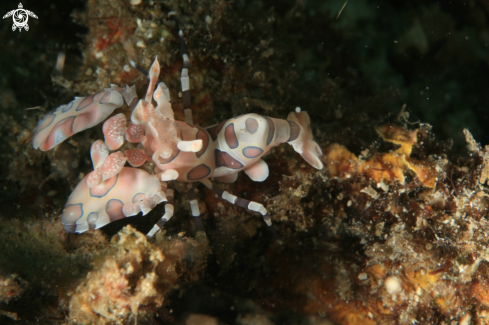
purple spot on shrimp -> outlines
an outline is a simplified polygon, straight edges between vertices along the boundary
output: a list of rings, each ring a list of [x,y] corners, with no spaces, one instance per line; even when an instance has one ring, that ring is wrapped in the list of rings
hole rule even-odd
[[[52,129],[44,142],[40,147],[41,150],[48,150],[52,148],[66,139],[73,134],[73,124],[75,120],[75,115],[64,119],[58,122]]]
[[[274,137],[275,133],[275,125],[272,119],[268,117],[265,117],[265,118],[267,122],[269,127],[268,130],[267,142],[266,140],[267,147],[271,143]]]
[[[96,221],[98,220],[99,214],[96,212],[92,212],[87,216],[87,220],[88,224],[90,230],[92,230],[96,229]]]
[[[211,136],[214,142],[216,140],[219,133],[224,125],[227,121],[224,121],[212,127],[207,129],[207,130]]]
[[[137,203],[144,200],[146,197],[147,196],[143,193],[138,193],[134,195],[132,199],[132,203]]]
[[[298,138],[298,137],[300,133],[300,127],[296,122],[290,121],[286,121],[289,123],[290,129],[290,134],[289,138],[287,142],[289,142],[293,141]]]
[[[115,186],[117,183],[120,173],[106,180],[101,182],[97,185],[96,186],[89,189],[90,193],[90,196],[93,197],[101,198],[108,194]]]
[[[76,228],[76,222],[82,217],[84,213],[83,208],[83,204],[81,203],[76,203],[78,204],[73,204],[66,206],[63,212],[61,220],[66,230],[69,231],[74,232]]]
[[[257,120],[253,118],[247,118],[245,122],[245,124],[246,128],[249,133],[254,134],[257,130],[259,125]]]
[[[109,102],[111,98],[111,92],[107,91],[105,91],[102,97],[99,101],[100,104],[105,104]]]
[[[202,164],[198,166],[189,171],[187,175],[187,179],[193,181],[202,179],[210,175],[211,171],[211,168],[208,166],[204,164]]]
[[[240,169],[244,167],[242,163],[235,159],[230,155],[226,152],[221,151],[217,149],[215,150],[215,154],[216,166],[219,167],[225,167],[233,169]]]
[[[117,199],[112,199],[107,202],[106,207],[106,209],[105,207],[106,212],[109,216],[110,222],[112,222],[120,219],[125,218],[122,208],[123,208],[123,202]]]
[[[94,100],[94,96],[96,95],[90,95],[92,96],[85,97],[80,103],[76,109],[76,111],[79,111],[84,109],[92,104]]]
[[[209,137],[205,131],[203,129],[199,128],[198,129],[199,131],[197,132],[196,137],[197,141],[198,139],[202,140],[202,148],[197,152],[196,153],[196,157],[199,158],[204,154],[207,149],[209,142]]]
[[[74,100],[72,101],[66,105],[65,106],[62,110],[62,113],[64,113],[68,111],[73,108],[74,102]]]
[[[251,159],[259,156],[263,153],[263,149],[259,148],[260,147],[249,146],[245,148],[242,150],[244,156]]]
[[[237,137],[235,133],[234,127],[234,123],[230,123],[225,129],[225,138],[227,145],[228,143],[229,148],[234,149],[238,147],[239,145],[239,143]]]
[[[52,123],[55,118],[55,114],[52,113],[54,112],[49,112],[39,121],[36,128],[35,133],[36,134],[47,127]]]

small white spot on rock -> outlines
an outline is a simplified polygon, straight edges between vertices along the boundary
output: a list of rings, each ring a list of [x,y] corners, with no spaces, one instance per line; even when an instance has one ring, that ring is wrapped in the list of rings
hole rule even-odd
[[[358,275],[358,279],[362,281],[367,280],[368,276],[368,274],[364,272],[363,272]]]
[[[380,195],[370,186],[367,187],[361,190],[361,192],[366,194],[370,196],[374,199],[378,199]]]
[[[386,289],[389,294],[394,294],[402,291],[401,282],[398,278],[393,276],[389,276],[385,281],[384,284]]]

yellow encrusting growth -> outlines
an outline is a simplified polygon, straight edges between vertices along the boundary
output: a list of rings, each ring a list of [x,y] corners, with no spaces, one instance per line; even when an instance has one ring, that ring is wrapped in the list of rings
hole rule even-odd
[[[418,142],[416,138],[418,130],[410,131],[398,126],[388,125],[376,127],[376,131],[385,141],[400,145],[398,149],[389,153],[376,154],[371,159],[367,161],[360,159],[343,146],[338,144],[332,144],[326,152],[323,160],[328,168],[329,176],[333,177],[348,178],[354,175],[364,175],[378,184],[382,182],[398,182],[404,185],[405,177],[405,173],[409,170],[414,173],[423,186],[430,188],[434,188],[437,180],[437,174],[434,163],[427,160],[420,161],[410,158],[413,146]]]

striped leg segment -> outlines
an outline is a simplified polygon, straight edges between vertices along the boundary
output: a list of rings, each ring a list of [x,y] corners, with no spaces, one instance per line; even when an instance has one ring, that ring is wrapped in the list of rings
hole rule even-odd
[[[181,50],[183,58],[183,66],[181,74],[182,97],[183,101],[185,118],[187,124],[193,124],[192,112],[191,109],[190,86],[188,71],[190,65],[190,61],[188,57],[185,43],[182,30],[180,29],[179,34],[181,46]]]
[[[158,222],[154,225],[152,229],[148,232],[147,237],[152,237],[156,233],[170,220],[174,213],[174,185],[171,181],[167,185],[166,193],[165,193],[167,197],[167,202],[165,206],[165,212],[164,214]]]
[[[207,179],[200,181],[200,182],[210,189],[223,199],[231,203],[246,209],[260,213],[268,227],[280,245],[282,242],[278,234],[273,225],[270,217],[266,209],[262,204],[235,196],[217,186]]]
[[[147,71],[139,65],[133,61],[131,60],[130,62],[131,66],[132,66],[138,70],[138,71],[144,75],[149,77],[149,75]]]
[[[194,189],[191,183],[189,183],[188,185],[187,183],[188,192],[188,196],[190,204],[192,216],[194,217],[194,221],[196,226],[198,230],[205,231],[204,228],[202,219],[200,215],[200,210],[198,204],[198,203]]]

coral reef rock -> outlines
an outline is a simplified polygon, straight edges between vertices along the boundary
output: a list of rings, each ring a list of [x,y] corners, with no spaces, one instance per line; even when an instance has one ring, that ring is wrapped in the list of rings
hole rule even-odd
[[[195,281],[199,279],[198,272],[205,264],[207,248],[205,236],[197,236],[196,240],[178,238],[174,240],[169,240],[160,236],[155,245],[150,243],[145,236],[128,225],[111,241],[116,250],[115,254],[107,257],[101,266],[88,274],[85,280],[77,287],[70,304],[70,317],[77,324],[107,324],[124,322],[132,318],[136,320],[140,317],[144,317],[144,311],[149,310],[153,313],[165,304],[165,297],[173,289],[179,288],[179,280]]]
[[[7,302],[13,298],[19,297],[23,293],[28,283],[15,274],[6,277],[0,276],[0,302]]]

